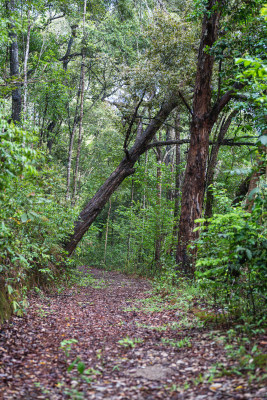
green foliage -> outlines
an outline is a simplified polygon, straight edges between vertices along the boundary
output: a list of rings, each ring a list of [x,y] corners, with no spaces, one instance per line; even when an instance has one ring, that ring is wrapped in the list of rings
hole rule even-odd
[[[226,313],[230,313],[230,317],[246,318],[250,315],[253,319],[262,320],[266,307],[266,284],[267,280],[266,257],[266,227],[265,222],[266,214],[264,210],[266,203],[264,193],[258,192],[251,214],[238,207],[232,208],[225,194],[215,194],[228,210],[225,210],[223,214],[216,214],[207,221],[208,225],[201,225],[201,236],[197,243],[199,251],[199,257],[197,261],[197,270],[196,275],[199,283],[213,296],[216,303],[225,309]],[[197,221],[204,224],[204,219]]]
[[[127,337],[122,339],[118,341],[119,345],[120,345],[124,347],[128,347],[133,348],[137,345],[135,344],[139,344],[143,342],[143,339],[139,338],[129,338],[127,335]]]
[[[178,341],[175,341],[171,339],[166,338],[162,338],[161,341],[163,344],[168,345],[172,347],[176,348],[191,347],[190,339],[186,337]]]
[[[28,287],[34,283],[41,284],[52,280],[57,275],[57,271],[64,262],[64,253],[60,244],[70,231],[69,227],[73,217],[73,211],[67,210],[60,200],[60,191],[61,179],[54,166],[50,163],[46,164],[47,159],[44,153],[35,149],[36,138],[33,132],[24,131],[19,127],[8,123],[2,109],[0,120],[1,137],[0,146],[1,171],[0,180],[1,189],[0,196],[0,210],[1,214],[0,233],[0,269],[8,295],[16,313],[20,314],[25,310],[26,302],[25,298]]]

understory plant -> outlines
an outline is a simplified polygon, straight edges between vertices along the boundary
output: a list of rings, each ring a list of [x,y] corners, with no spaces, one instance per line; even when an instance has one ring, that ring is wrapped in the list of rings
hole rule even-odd
[[[261,323],[265,321],[265,316],[267,295],[266,284],[267,280],[266,253],[267,244],[266,237],[266,195],[264,186],[262,189],[257,189],[253,207],[251,213],[240,206],[232,207],[230,201],[224,192],[214,193],[220,207],[224,208],[224,212],[216,214],[206,221],[202,219],[198,220],[201,224],[201,236],[197,243],[199,255],[196,265],[196,276],[200,284],[213,298],[215,303],[230,317],[249,320],[253,322]]]
[[[26,292],[33,285],[40,285],[53,280],[61,266],[67,264],[63,250],[60,244],[68,233],[73,219],[74,211],[69,209],[64,203],[61,191],[64,187],[60,173],[50,160],[45,151],[38,149],[35,135],[33,131],[27,131],[16,125],[9,123],[3,107],[0,110],[0,251],[0,269],[1,277],[0,281],[1,291],[6,293],[6,297],[16,314],[22,314],[26,306]],[[0,313],[0,320],[4,318]]]

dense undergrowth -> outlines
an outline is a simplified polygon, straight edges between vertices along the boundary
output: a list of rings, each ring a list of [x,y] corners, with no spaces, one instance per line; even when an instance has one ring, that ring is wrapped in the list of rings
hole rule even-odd
[[[73,209],[65,203],[63,195],[64,187],[60,171],[51,161],[48,155],[40,149],[33,131],[27,131],[7,121],[3,110],[1,110],[0,127],[1,140],[0,145],[0,165],[1,169],[0,184],[0,207],[1,213],[0,236],[0,254],[1,290],[0,319],[6,318],[12,310],[21,316],[27,304],[26,295],[29,288],[53,283],[58,276],[64,272],[70,262],[66,258],[61,243],[64,237],[70,232],[73,222]]]

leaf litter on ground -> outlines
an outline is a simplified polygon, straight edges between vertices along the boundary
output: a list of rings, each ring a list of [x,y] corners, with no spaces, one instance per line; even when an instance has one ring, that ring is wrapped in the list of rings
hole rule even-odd
[[[260,366],[251,373],[248,369],[243,373],[236,366],[238,361],[228,356],[224,346],[225,330],[203,325],[188,308],[185,304],[155,297],[151,290],[151,283],[145,279],[126,276],[118,272],[103,271],[93,268],[81,267],[80,272],[82,284],[74,286],[60,294],[34,295],[29,299],[30,307],[23,317],[14,317],[7,323],[2,326],[0,334],[0,399],[8,400],[15,399],[155,399],[265,399],[264,366]],[[259,345],[266,342],[266,336],[259,337]]]

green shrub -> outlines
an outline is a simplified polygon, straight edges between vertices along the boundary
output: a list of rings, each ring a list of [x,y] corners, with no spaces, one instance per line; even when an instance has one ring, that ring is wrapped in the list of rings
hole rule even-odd
[[[254,204],[252,212],[248,213],[241,207],[231,207],[230,203],[225,194],[217,194],[217,199],[229,209],[224,214],[216,214],[206,221],[202,219],[197,221],[203,223],[200,238],[197,243],[199,253],[196,275],[200,284],[212,294],[215,301],[223,307],[230,315],[239,317],[250,316],[254,320],[259,320],[265,316],[267,294],[266,285],[267,280],[266,253],[267,244],[266,235],[266,226],[264,222],[266,201],[264,194],[258,191]]]

